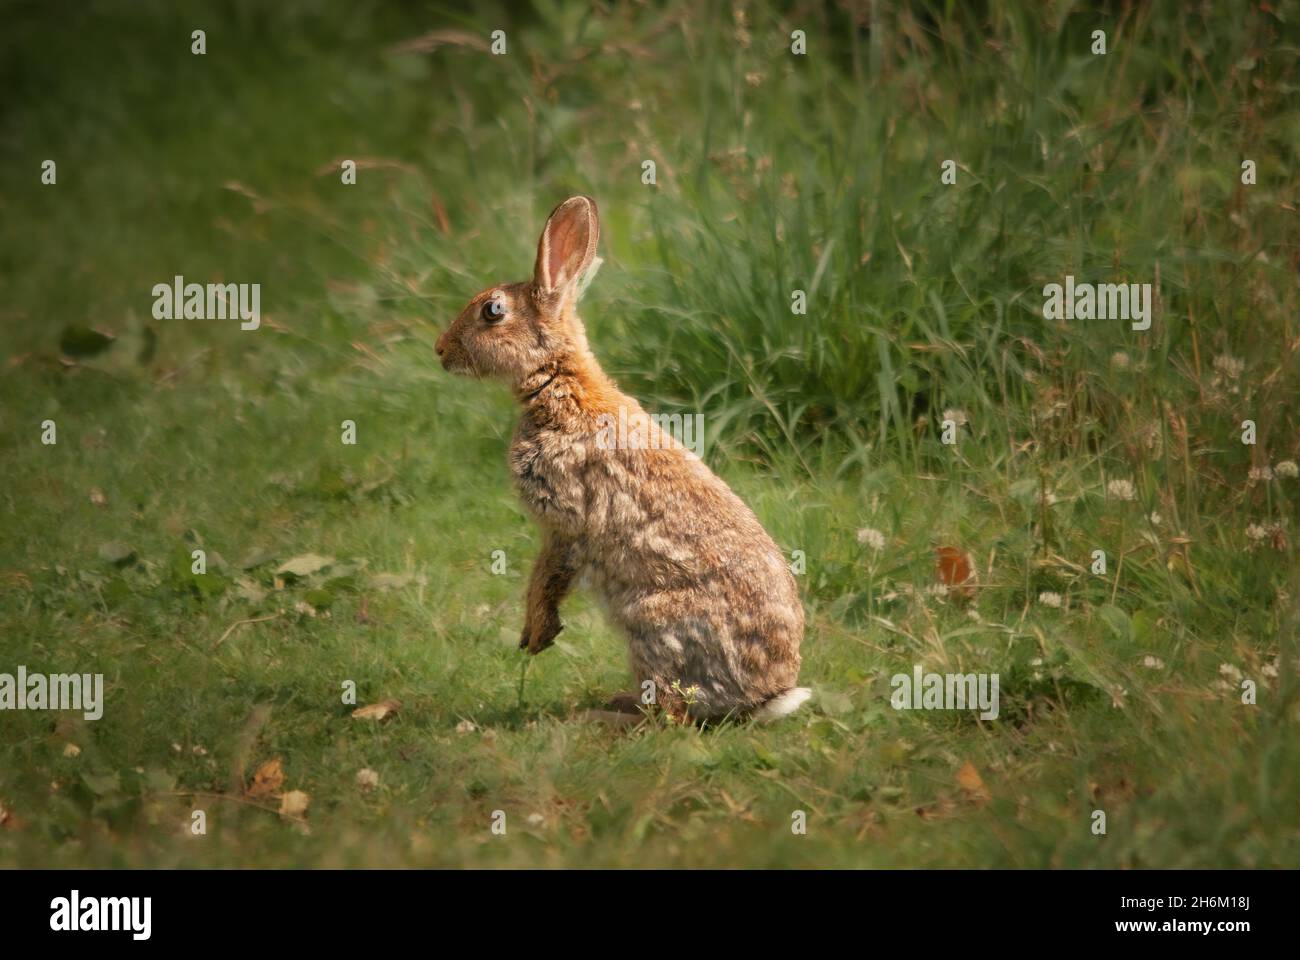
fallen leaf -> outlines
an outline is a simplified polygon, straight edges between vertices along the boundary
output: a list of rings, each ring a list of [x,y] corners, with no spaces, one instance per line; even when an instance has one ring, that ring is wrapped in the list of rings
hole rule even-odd
[[[400,701],[393,699],[386,699],[377,703],[357,708],[352,713],[353,717],[359,719],[382,720],[397,712],[401,706]]]
[[[304,792],[295,790],[282,794],[279,812],[282,816],[301,817],[306,811],[310,802],[310,796]]]
[[[248,797],[260,797],[273,795],[282,787],[285,778],[282,767],[282,761],[280,757],[276,757],[262,764],[254,774],[252,782],[247,791]]]
[[[936,549],[937,559],[937,580],[958,595],[967,598],[973,597],[977,580],[970,555],[956,547],[944,546]]]
[[[13,830],[19,830],[24,826],[24,822],[17,817],[3,802],[0,802],[0,829]]]
[[[279,574],[288,574],[300,578],[309,576],[334,563],[334,558],[311,553],[307,553],[291,558],[281,565],[274,573]]]
[[[990,799],[989,793],[978,771],[972,763],[968,761],[959,769],[956,775],[957,782],[970,801],[977,804],[982,804]]]
[[[110,541],[101,545],[98,551],[100,559],[117,566],[125,566],[131,563],[135,558],[135,551],[127,545],[119,541]]]

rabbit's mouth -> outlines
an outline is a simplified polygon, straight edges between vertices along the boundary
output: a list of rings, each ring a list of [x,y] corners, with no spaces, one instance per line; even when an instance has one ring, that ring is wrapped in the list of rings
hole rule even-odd
[[[455,353],[444,353],[440,358],[441,364],[446,371],[455,375],[465,375],[481,379],[481,373],[471,362]]]

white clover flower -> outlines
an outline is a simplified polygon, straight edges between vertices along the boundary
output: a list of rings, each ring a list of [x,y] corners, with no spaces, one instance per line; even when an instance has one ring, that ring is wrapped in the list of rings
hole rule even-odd
[[[1284,460],[1276,464],[1274,468],[1274,472],[1277,477],[1294,478],[1300,475],[1300,470],[1295,461],[1289,460]]]
[[[1136,490],[1133,483],[1129,480],[1125,479],[1113,479],[1107,483],[1107,493],[1111,498],[1123,501],[1131,501],[1136,499]]]
[[[1148,655],[1143,658],[1142,665],[1145,667],[1151,669],[1163,669],[1165,665],[1164,661],[1159,658],[1152,655]]]
[[[951,421],[958,426],[965,426],[968,422],[968,418],[966,412],[959,409],[945,409],[942,415],[942,419],[946,421]]]
[[[1246,527],[1246,535],[1249,540],[1260,541],[1266,538],[1269,534],[1269,529],[1263,525],[1251,523]]]
[[[1129,368],[1131,364],[1130,358],[1128,354],[1122,351],[1118,351],[1113,353],[1110,359],[1111,365],[1120,370],[1125,370]]]
[[[357,772],[355,779],[357,786],[364,790],[369,790],[378,786],[379,782],[379,774],[372,769],[364,768]]]
[[[1242,672],[1236,666],[1226,663],[1222,663],[1219,668],[1219,674],[1235,682],[1242,680]]]
[[[1040,498],[1040,502],[1044,505],[1049,506],[1055,505],[1058,501],[1057,495],[1050,491],[1045,491]]]
[[[1060,594],[1052,591],[1045,591],[1039,593],[1038,600],[1039,603],[1052,608],[1061,608],[1063,600]]]
[[[1248,476],[1251,481],[1265,481],[1272,480],[1274,475],[1271,466],[1264,465],[1250,468]]]
[[[870,546],[873,550],[883,550],[887,542],[884,536],[880,531],[872,528],[865,527],[857,531],[857,539],[858,543]]]
[[[1162,522],[1162,517],[1158,512],[1152,511],[1148,518],[1152,526],[1160,526]]]
[[[1213,368],[1228,379],[1237,379],[1244,370],[1245,364],[1243,360],[1226,355],[1221,355],[1213,359]]]
[[[978,611],[973,608],[969,608],[966,612],[967,618],[977,623],[982,622],[982,618]]]

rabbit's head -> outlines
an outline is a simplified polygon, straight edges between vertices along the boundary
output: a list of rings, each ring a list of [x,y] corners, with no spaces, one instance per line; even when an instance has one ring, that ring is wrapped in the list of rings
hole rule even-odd
[[[550,215],[540,237],[533,280],[493,286],[478,293],[437,341],[436,350],[445,369],[452,372],[507,380],[518,390],[552,372],[576,354],[588,354],[585,333],[575,313],[575,303],[599,262],[595,255],[599,233],[596,203],[586,196],[575,196],[561,203]]]

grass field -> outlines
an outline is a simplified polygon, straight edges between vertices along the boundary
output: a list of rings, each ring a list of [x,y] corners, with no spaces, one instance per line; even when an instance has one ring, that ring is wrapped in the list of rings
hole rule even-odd
[[[1300,867],[1298,500],[1300,3],[1216,5],[1023,3],[785,4],[536,4],[457,15],[431,4],[239,3],[7,3],[0,43],[0,370],[0,672],[103,673],[105,713],[0,712],[0,866],[293,866]],[[576,718],[629,684],[624,646],[588,595],[571,597],[557,646],[529,662],[517,649],[527,569],[540,540],[511,489],[505,455],[515,415],[505,389],[444,374],[432,342],[470,296],[492,283],[527,278],[544,215],[574,192],[599,200],[605,264],[582,305],[595,352],[622,387],[655,411],[704,415],[707,462],[747,500],[792,561],[802,551],[809,708],[779,723],[612,731]],[[1043,288],[1065,280],[1152,283],[1159,298],[1149,331],[1120,320],[1045,320]],[[154,320],[152,287],[180,275],[193,282],[261,283],[261,328],[244,332],[234,320]],[[892,709],[890,677],[923,669],[1000,675],[1000,715]],[[969,551],[980,583],[972,601],[936,588],[936,547]],[[385,721],[353,718],[353,708],[393,698],[401,707]]]

